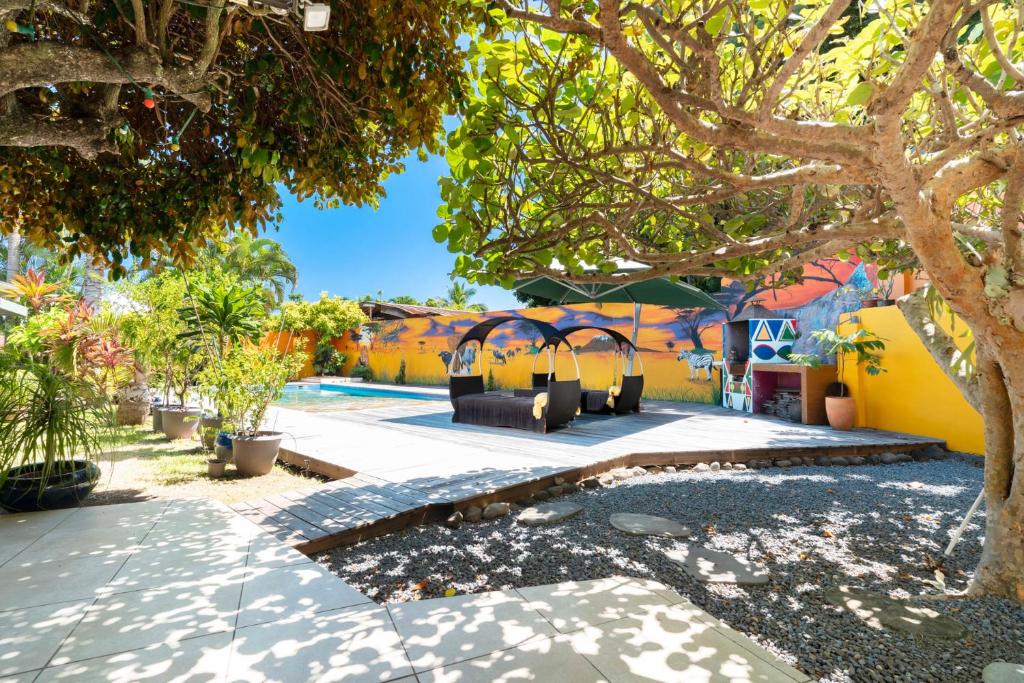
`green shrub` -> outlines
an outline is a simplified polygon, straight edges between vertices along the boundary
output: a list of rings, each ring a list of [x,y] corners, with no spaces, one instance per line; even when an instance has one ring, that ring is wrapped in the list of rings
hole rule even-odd
[[[407,383],[406,376],[406,363],[404,357],[400,363],[399,370],[394,380],[395,384],[403,385]]]
[[[338,351],[331,344],[329,339],[323,338],[317,343],[312,360],[312,364],[314,371],[317,375],[335,375],[339,374],[347,358],[345,354]]]
[[[368,366],[360,363],[353,367],[350,373],[350,377],[363,379],[363,381],[372,381],[374,376],[372,369]]]

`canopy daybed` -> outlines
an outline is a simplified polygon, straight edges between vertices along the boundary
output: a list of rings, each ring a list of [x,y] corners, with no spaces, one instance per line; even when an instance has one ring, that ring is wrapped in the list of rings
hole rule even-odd
[[[511,427],[544,433],[551,429],[567,424],[575,418],[579,409],[581,392],[578,366],[572,346],[554,326],[534,319],[512,316],[504,316],[484,320],[465,333],[453,351],[449,372],[449,392],[454,411],[452,422],[478,425]],[[545,389],[526,396],[519,396],[486,392],[482,368],[483,346],[487,338],[497,326],[510,322],[526,323],[533,326],[543,339],[540,353],[547,353],[550,371],[545,377]],[[573,358],[576,369],[576,380],[556,380],[554,376],[554,355],[563,343]],[[460,357],[464,346],[473,342],[480,344],[476,354],[477,374],[456,374],[453,370],[456,359]]]
[[[640,401],[644,384],[643,365],[637,348],[629,338],[614,329],[595,326],[581,325],[564,328],[559,331],[566,341],[570,335],[583,330],[595,330],[611,338],[615,344],[613,359],[613,385],[607,390],[581,390],[581,411],[590,413],[617,414],[636,413],[640,412]],[[632,350],[636,368],[630,368],[627,364],[628,349]],[[633,370],[638,370],[638,374],[626,374]],[[621,373],[616,365],[621,362]],[[622,376],[617,384],[615,378]]]

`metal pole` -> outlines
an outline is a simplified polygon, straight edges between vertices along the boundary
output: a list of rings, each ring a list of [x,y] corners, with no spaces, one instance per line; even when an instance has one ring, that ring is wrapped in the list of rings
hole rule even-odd
[[[637,344],[642,304],[635,301],[634,306],[633,325],[631,338],[634,348],[638,348]],[[626,374],[633,375],[633,362],[636,351],[631,355],[630,355]]]
[[[976,512],[984,497],[985,492],[983,488],[970,508],[964,519],[958,527],[944,553],[947,557],[951,556],[953,549],[958,543],[967,525]]]

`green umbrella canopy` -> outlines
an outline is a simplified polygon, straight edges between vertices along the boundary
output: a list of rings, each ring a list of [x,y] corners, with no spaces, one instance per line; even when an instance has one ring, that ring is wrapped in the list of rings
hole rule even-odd
[[[612,283],[578,283],[565,279],[541,276],[517,281],[512,288],[525,294],[548,299],[558,304],[598,302],[603,303],[627,303],[660,305],[679,308],[703,308],[724,309],[723,305],[698,288],[683,282],[674,282],[665,277],[658,277],[631,283],[616,284]],[[634,272],[643,268],[621,267],[619,272]]]

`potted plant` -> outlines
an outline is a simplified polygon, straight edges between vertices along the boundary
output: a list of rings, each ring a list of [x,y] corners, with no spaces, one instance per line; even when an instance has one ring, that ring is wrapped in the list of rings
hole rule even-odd
[[[854,399],[848,395],[848,387],[841,381],[844,376],[847,354],[856,354],[856,364],[864,366],[868,374],[874,376],[886,371],[881,366],[881,353],[885,348],[884,341],[869,331],[861,329],[846,335],[842,335],[830,329],[812,331],[811,337],[818,343],[821,353],[827,356],[835,355],[839,380],[836,384],[838,389],[838,396],[826,396],[825,400],[827,417],[830,425],[837,430],[848,430],[853,427],[856,415],[856,405]],[[813,367],[818,367],[821,363],[821,357],[817,354],[791,354],[790,361],[797,364]]]
[[[228,416],[232,428],[231,445],[236,469],[244,476],[260,476],[270,473],[277,458],[282,437],[281,433],[263,429],[264,418],[271,402],[280,398],[287,381],[300,370],[303,362],[299,354],[282,354],[273,349],[248,343],[234,345],[228,350],[221,365],[223,383],[217,398],[221,411]]]
[[[194,376],[201,362],[201,356],[193,345],[183,342],[173,354],[169,374],[171,383],[180,404],[172,406],[165,406],[161,412],[162,432],[170,439],[192,438],[197,429],[203,412],[201,408],[188,405],[188,398],[194,382]]]
[[[0,507],[12,512],[20,512],[74,507],[88,496],[99,480],[100,472],[96,460],[102,450],[103,434],[109,424],[109,406],[93,383],[63,371],[47,363],[34,361],[11,363],[9,357],[0,369]]]
[[[895,281],[894,277],[889,276],[883,271],[879,276],[879,286],[876,290],[880,297],[877,302],[877,307],[885,307],[895,305],[895,301],[892,297]],[[884,279],[881,276],[886,275]]]

